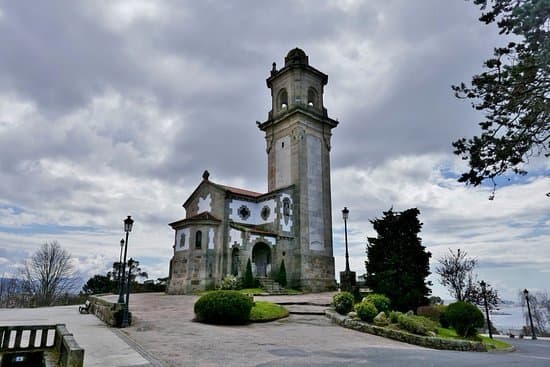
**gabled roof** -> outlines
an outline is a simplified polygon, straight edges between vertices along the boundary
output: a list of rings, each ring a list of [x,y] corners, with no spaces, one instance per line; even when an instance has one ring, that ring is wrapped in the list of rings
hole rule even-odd
[[[186,224],[190,224],[192,223],[208,221],[209,222],[221,223],[221,220],[216,217],[209,212],[203,212],[194,216],[177,221],[169,224],[172,227],[179,227]]]
[[[253,197],[259,197],[265,194],[261,193],[260,193],[234,187],[222,185],[216,185],[227,191],[229,191],[235,194]]]
[[[203,174],[203,179],[201,182],[182,205],[185,208],[190,201],[195,195],[198,190],[204,185],[209,185],[225,192],[229,192],[238,195],[252,198],[256,198],[260,197],[265,194],[243,189],[219,184],[213,182],[208,179],[209,175],[207,171]]]

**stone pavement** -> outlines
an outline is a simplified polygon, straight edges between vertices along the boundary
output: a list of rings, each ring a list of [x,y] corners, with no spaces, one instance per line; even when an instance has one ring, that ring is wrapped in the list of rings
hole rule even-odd
[[[423,367],[428,366],[463,367],[550,366],[550,341],[509,339],[519,349],[513,353],[483,353],[431,350],[345,329],[330,323],[326,317],[318,315],[293,315],[275,322],[242,326],[215,326],[194,322],[193,306],[197,296],[172,296],[157,294],[132,294],[130,304],[136,323],[131,327],[124,329],[109,328],[92,315],[79,315],[76,306],[57,307],[33,309],[0,309],[0,325],[42,324],[65,323],[78,342],[85,350],[85,366],[119,367],[174,366],[208,367],[217,366],[261,367],[280,366],[328,367],[391,366]],[[254,299],[282,303],[294,303],[290,306],[317,309],[330,302],[332,293],[291,296],[258,296]]]
[[[8,326],[13,325],[65,324],[67,328],[74,336],[78,344],[85,349],[84,362],[84,367],[100,367],[137,366],[144,367],[153,365],[118,335],[118,330],[109,328],[92,314],[78,314],[78,306],[61,306],[55,307],[16,309],[0,309],[0,325]]]

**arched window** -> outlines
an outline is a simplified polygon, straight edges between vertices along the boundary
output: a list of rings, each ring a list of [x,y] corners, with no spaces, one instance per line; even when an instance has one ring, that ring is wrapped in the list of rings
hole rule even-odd
[[[202,247],[202,232],[199,230],[197,230],[195,236],[195,248],[197,249],[201,249]]]
[[[313,107],[318,105],[318,99],[316,90],[314,88],[310,87],[308,90],[308,101],[307,105]]]
[[[288,104],[288,95],[286,89],[283,88],[279,93],[278,98],[278,105],[279,109],[283,109],[287,108]]]

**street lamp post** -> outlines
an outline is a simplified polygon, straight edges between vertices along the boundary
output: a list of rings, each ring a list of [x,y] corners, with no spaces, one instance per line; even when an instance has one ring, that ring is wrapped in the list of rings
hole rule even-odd
[[[117,302],[121,303],[120,298],[120,297],[122,290],[123,285],[122,274],[122,254],[125,242],[124,239],[121,239],[120,244],[120,251],[118,269],[118,276],[119,286],[118,284],[119,301]]]
[[[340,287],[342,291],[346,291],[350,292],[353,291],[353,287],[355,286],[355,272],[350,271],[349,262],[348,240],[347,237],[347,220],[349,216],[349,211],[346,206],[342,211],[342,216],[344,221],[345,231],[345,251],[346,267],[344,272],[340,272]]]
[[[130,325],[129,318],[129,300],[131,289],[131,276],[132,268],[135,262],[131,257],[128,261],[128,273],[126,299],[122,323],[122,327],[126,327]]]
[[[536,336],[532,318],[531,309],[530,311],[529,293],[527,289],[524,289],[523,293],[525,297],[527,305],[528,310],[528,314],[530,322],[530,324],[532,335],[532,339],[535,340],[537,339]]]
[[[492,339],[493,338],[492,333],[490,320],[489,316],[489,312],[487,300],[486,287],[486,283],[483,281],[480,282],[480,283],[482,290],[486,315],[487,325],[489,333],[489,337]]]
[[[124,221],[124,230],[126,234],[125,248],[124,252],[123,273],[123,278],[126,271],[125,266],[126,268],[127,249],[128,245],[128,236],[132,229],[133,223],[134,222],[131,218],[131,216],[127,216],[127,217]],[[126,327],[129,325],[128,320],[128,309],[129,311],[128,302],[129,298],[128,295],[129,291],[129,287],[127,287],[126,292],[127,292],[126,297],[126,302],[124,305],[122,322],[121,327]],[[119,303],[124,303],[123,295],[122,291],[119,295]],[[128,275],[128,283],[130,277]]]

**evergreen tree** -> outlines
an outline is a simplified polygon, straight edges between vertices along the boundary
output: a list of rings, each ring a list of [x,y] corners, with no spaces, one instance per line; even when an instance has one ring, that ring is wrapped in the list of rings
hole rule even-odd
[[[286,287],[287,283],[286,270],[285,266],[284,259],[282,259],[277,276],[276,280],[282,287]]]
[[[473,76],[471,85],[461,84],[453,87],[456,97],[469,99],[476,110],[483,112],[483,119],[479,124],[481,128],[481,134],[469,139],[462,138],[452,143],[455,149],[454,153],[468,161],[470,169],[461,175],[458,181],[477,186],[487,179],[494,183],[494,178],[509,172],[522,175],[526,173],[526,166],[532,157],[542,154],[546,157],[550,157],[550,93],[550,34],[549,29],[550,5],[548,0],[473,0],[474,4],[479,5],[483,12],[479,20],[487,24],[495,22],[501,34],[510,35],[513,41],[502,47],[495,48],[493,57],[485,61],[483,73]]]
[[[250,258],[248,258],[246,269],[243,282],[243,287],[246,288],[253,288],[255,284],[255,283],[252,271],[252,267]]]
[[[384,217],[380,219],[370,220],[378,234],[376,238],[368,238],[366,267],[367,273],[366,284],[376,293],[384,294],[389,297],[394,308],[400,311],[416,310],[418,306],[429,304],[427,298],[431,292],[428,286],[432,284],[426,281],[426,277],[430,274],[429,267],[429,260],[431,253],[425,250],[418,235],[423,224],[417,219],[420,212],[416,207],[400,212],[395,212],[391,209],[383,213]]]

